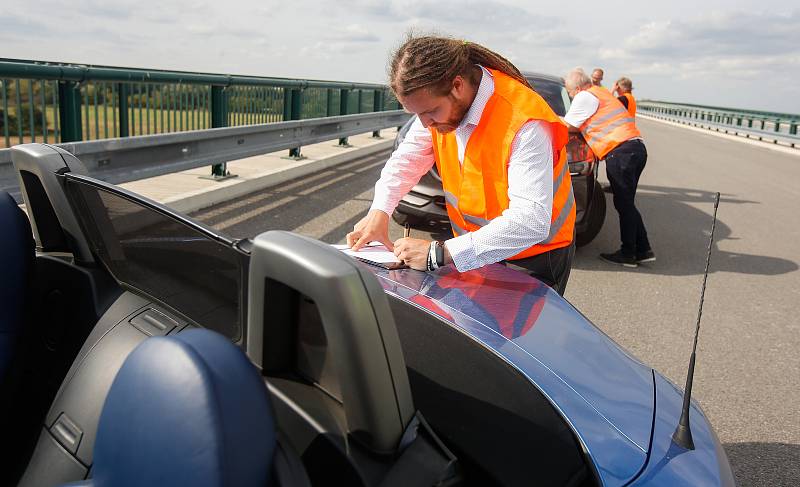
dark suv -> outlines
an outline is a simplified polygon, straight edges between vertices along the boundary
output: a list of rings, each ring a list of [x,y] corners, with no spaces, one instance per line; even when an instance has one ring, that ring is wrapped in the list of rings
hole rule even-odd
[[[599,232],[604,222],[606,209],[605,197],[597,179],[598,161],[580,134],[572,133],[566,149],[576,205],[576,243],[579,247],[592,241]],[[419,182],[407,195],[403,197],[393,215],[393,220],[402,225],[406,223],[412,226],[429,226],[448,222],[441,180],[435,166],[421,178]],[[537,73],[523,73],[531,85],[547,102],[557,115],[564,116],[569,108],[570,100],[561,78]],[[398,132],[394,146],[395,150],[402,141],[416,117],[412,117]]]

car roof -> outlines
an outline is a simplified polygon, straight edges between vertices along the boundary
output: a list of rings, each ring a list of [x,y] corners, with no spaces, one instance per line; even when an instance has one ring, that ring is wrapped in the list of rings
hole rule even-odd
[[[524,76],[528,79],[550,81],[564,85],[564,81],[562,77],[546,74],[536,72],[526,71],[522,71],[523,76]]]

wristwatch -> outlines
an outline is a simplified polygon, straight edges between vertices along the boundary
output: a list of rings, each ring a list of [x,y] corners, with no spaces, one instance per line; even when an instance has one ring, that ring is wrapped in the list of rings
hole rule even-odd
[[[432,271],[444,266],[444,243],[440,241],[432,241],[429,249],[426,267],[428,271]]]
[[[437,268],[445,266],[444,249],[444,243],[441,241],[434,241],[435,247],[435,254],[436,264]]]

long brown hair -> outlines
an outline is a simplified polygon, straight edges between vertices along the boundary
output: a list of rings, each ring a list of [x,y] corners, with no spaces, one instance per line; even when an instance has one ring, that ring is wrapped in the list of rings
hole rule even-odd
[[[502,56],[478,44],[471,42],[442,37],[428,36],[410,37],[401,45],[393,55],[389,69],[389,82],[391,88],[397,96],[405,96],[421,88],[429,88],[434,94],[443,95],[450,91],[453,80],[458,74],[474,83],[478,80],[475,64],[500,71],[529,87],[529,83],[515,66]]]

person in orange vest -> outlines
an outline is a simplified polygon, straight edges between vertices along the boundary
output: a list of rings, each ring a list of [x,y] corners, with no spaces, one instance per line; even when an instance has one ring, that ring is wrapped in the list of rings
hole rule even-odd
[[[374,239],[380,241],[411,268],[431,271],[452,263],[460,273],[498,262],[526,271],[563,294],[569,276],[574,250],[575,207],[565,148],[568,138],[568,128],[529,84],[516,67],[500,55],[476,43],[441,37],[424,36],[409,38],[391,58],[389,86],[406,110],[418,116],[404,140],[387,162],[376,185],[373,203],[367,215],[357,223],[347,237],[347,244],[355,251]],[[388,236],[388,221],[398,202],[435,163],[442,178],[447,210],[454,237],[442,242],[403,237],[392,243]]]
[[[599,87],[604,87],[602,86],[602,82],[604,75],[604,71],[600,68],[596,68],[592,71],[591,80],[592,85]]]
[[[576,68],[568,73],[565,79],[565,87],[573,101],[564,119],[572,132],[580,132],[597,157],[605,160],[607,174],[611,187],[614,205],[619,215],[621,239],[621,248],[615,252],[600,254],[601,259],[628,267],[637,267],[639,263],[655,261],[655,255],[652,250],[642,218],[634,202],[638,182],[647,160],[647,152],[640,133],[626,107],[606,89],[595,86],[582,69]]]
[[[619,100],[627,110],[631,117],[635,117],[636,113],[636,102],[632,94],[632,81],[626,77],[621,77],[615,82],[611,91],[613,95],[615,92]]]

